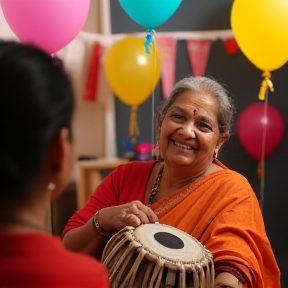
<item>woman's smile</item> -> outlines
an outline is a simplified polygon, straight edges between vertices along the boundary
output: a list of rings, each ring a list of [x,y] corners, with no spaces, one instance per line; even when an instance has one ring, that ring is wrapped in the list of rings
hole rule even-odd
[[[174,141],[176,140],[172,140],[172,141],[175,146],[184,150],[193,150],[193,147],[189,145],[179,144],[181,143]]]

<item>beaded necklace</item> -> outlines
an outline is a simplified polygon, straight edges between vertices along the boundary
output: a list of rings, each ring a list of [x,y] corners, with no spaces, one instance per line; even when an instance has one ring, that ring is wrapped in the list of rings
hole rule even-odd
[[[164,167],[164,165],[159,172],[158,176],[153,187],[151,191],[151,193],[149,197],[148,204],[150,204],[151,205],[155,196],[159,190],[160,185],[163,173]],[[191,179],[190,183],[205,175],[206,171],[207,173],[207,168],[203,173]]]
[[[153,187],[151,191],[151,195],[150,193],[148,204],[152,204],[153,202],[153,200],[159,189],[160,183],[162,178],[163,172],[163,168],[164,168],[163,166],[159,172],[158,176]]]

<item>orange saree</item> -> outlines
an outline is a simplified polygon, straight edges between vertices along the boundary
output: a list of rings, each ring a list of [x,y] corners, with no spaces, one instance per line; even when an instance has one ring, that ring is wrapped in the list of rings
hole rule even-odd
[[[261,211],[255,194],[247,180],[242,176],[234,171],[227,169],[222,163],[216,163],[225,169],[215,172],[201,178],[179,190],[174,194],[155,203],[150,206],[158,216],[160,223],[170,225],[178,228],[190,234],[196,238],[212,252],[214,257],[215,267],[217,267],[217,263],[232,263],[235,268],[239,270],[246,280],[246,286],[256,288],[273,288],[280,287],[280,273],[270,244],[266,234]]]

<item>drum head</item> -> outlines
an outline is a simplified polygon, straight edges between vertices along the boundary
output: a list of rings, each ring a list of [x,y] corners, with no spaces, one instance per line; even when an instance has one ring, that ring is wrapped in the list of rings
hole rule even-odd
[[[136,228],[134,232],[135,240],[140,243],[144,248],[152,254],[156,255],[173,262],[176,261],[180,261],[183,263],[198,261],[203,258],[205,253],[205,249],[200,242],[198,242],[195,238],[184,232],[176,228],[169,226],[161,224],[145,224]]]

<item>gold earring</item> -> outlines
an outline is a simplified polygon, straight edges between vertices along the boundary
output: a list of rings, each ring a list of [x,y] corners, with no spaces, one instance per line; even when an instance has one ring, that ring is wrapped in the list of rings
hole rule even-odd
[[[159,149],[158,140],[156,144],[156,145],[152,150],[152,156],[156,159],[158,159],[160,154]]]
[[[53,191],[54,190],[56,186],[54,182],[50,182],[48,185],[48,190]]]

